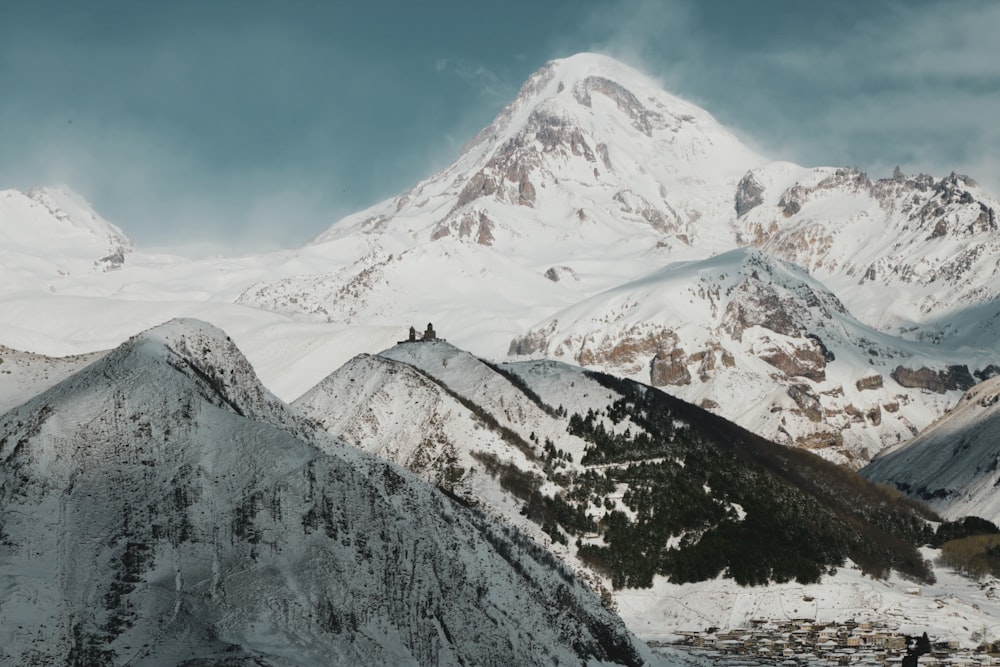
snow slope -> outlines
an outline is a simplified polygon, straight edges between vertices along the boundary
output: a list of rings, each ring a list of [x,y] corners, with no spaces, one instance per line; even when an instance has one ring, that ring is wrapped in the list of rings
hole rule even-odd
[[[0,190],[0,256],[5,269],[5,281],[15,280],[18,286],[30,285],[30,281],[41,276],[66,275],[119,268],[132,250],[132,244],[122,231],[99,216],[84,199],[66,187],[35,189],[25,193],[15,190]],[[44,250],[44,256],[39,255],[39,250]]]
[[[925,501],[945,518],[953,520],[970,514],[1000,523],[1000,499],[996,490],[1000,480],[997,469],[1000,464],[1000,378],[993,378],[977,385],[967,392],[951,411],[910,441],[884,452],[860,472],[874,481],[892,484],[909,494]]]
[[[617,618],[543,550],[521,536],[452,501],[400,469],[328,437],[261,387],[248,363],[222,331],[196,321],[176,320],[134,337],[108,355],[0,419],[0,591],[0,661],[11,664],[255,664],[278,665],[379,664],[550,664],[554,663],[638,664],[647,650],[635,644]]]
[[[813,584],[786,583],[747,587],[723,577],[697,583],[673,583],[663,576],[654,576],[651,588],[612,588],[611,580],[579,559],[573,536],[563,545],[538,525],[547,519],[531,516],[530,504],[492,476],[483,459],[470,454],[484,451],[524,474],[536,477],[541,495],[565,494],[583,472],[607,467],[581,464],[587,443],[566,432],[567,415],[604,410],[621,396],[575,366],[549,360],[517,362],[493,367],[445,342],[403,343],[376,356],[365,355],[354,359],[295,402],[297,408],[335,434],[403,465],[507,522],[533,534],[597,588],[606,591],[631,630],[647,641],[670,641],[682,632],[745,627],[750,620],[812,618],[819,622],[878,619],[909,632],[929,632],[932,636],[957,639],[972,647],[998,610],[996,582],[975,583],[939,567],[934,572],[938,583],[922,584],[894,575],[881,579],[870,578],[849,562]],[[541,444],[546,440],[572,456],[553,467]],[[623,509],[626,484],[607,494],[613,505]],[[607,508],[599,502],[586,510],[592,517],[607,517]],[[638,427],[627,420],[617,425],[605,420],[605,426],[618,432]],[[511,432],[522,440],[522,448],[511,443]],[[924,550],[924,557],[934,560],[937,552]],[[584,541],[601,543],[599,538],[584,535]]]
[[[4,413],[61,381],[102,356],[103,352],[65,357],[50,357],[23,352],[0,345],[0,414]]]
[[[804,585],[792,582],[760,588],[738,587],[730,581],[720,580],[680,585],[658,580],[652,591],[629,590],[616,593],[619,612],[634,632],[648,642],[673,641],[683,632],[706,632],[713,627],[722,631],[749,627],[752,620],[779,621],[805,619],[824,624],[842,624],[848,621],[877,621],[904,634],[919,635],[926,632],[937,641],[955,641],[965,648],[974,648],[984,641],[997,638],[997,620],[1000,616],[1000,583],[995,579],[975,581],[942,567],[935,568],[936,584],[919,584],[895,575],[882,579],[869,578],[852,567],[843,567],[836,575],[826,576],[817,584]],[[939,555],[935,549],[924,549],[924,555],[933,562]]]

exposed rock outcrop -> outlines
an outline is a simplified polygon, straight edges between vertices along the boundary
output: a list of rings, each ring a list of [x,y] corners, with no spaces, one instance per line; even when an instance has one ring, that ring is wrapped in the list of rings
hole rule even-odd
[[[899,365],[891,374],[892,378],[903,387],[912,388],[922,388],[938,393],[955,390],[968,390],[977,383],[966,365],[952,365],[942,370],[936,370],[925,367],[913,370]]]
[[[549,340],[551,336],[557,328],[559,324],[559,320],[552,320],[547,327],[529,331],[513,339],[509,345],[508,356],[529,356],[546,350],[549,344]]]
[[[635,365],[664,349],[671,350],[675,348],[678,342],[678,337],[672,330],[658,327],[633,327],[619,339],[610,341],[603,340],[596,345],[596,336],[585,335],[575,361],[582,366],[617,367]]]
[[[787,393],[806,417],[811,421],[816,422],[822,421],[823,411],[820,399],[807,384],[795,384],[788,387]]]
[[[742,215],[763,203],[763,198],[764,188],[755,177],[752,172],[748,172],[741,180],[738,185],[735,197],[735,209],[738,217]]]
[[[691,381],[691,375],[686,364],[687,359],[683,349],[677,348],[669,351],[658,351],[650,363],[650,384],[658,387],[670,385],[688,385]]]
[[[566,279],[570,279],[575,281],[579,281],[579,278],[575,271],[570,267],[566,266],[555,266],[549,268],[544,275],[546,278],[554,282],[560,282]]]
[[[976,370],[973,374],[977,380],[982,381],[995,377],[1000,376],[1000,366],[991,363],[984,368]]]
[[[861,391],[881,389],[884,385],[884,380],[882,374],[876,374],[872,375],[868,375],[857,380],[856,383],[856,388]]]
[[[802,377],[819,383],[826,379],[825,369],[826,361],[822,353],[816,349],[814,344],[783,347],[775,346],[760,355],[761,359],[773,366],[789,377]]]

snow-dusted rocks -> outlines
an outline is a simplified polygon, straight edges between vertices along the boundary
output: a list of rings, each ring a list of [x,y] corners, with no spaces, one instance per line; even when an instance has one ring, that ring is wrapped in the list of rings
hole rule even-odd
[[[896,369],[905,364],[917,365],[942,354],[935,346],[903,340],[874,330],[854,319],[836,297],[798,267],[775,259],[756,249],[739,249],[699,262],[678,263],[583,301],[554,315],[512,341],[508,352],[515,357],[560,359],[654,384],[677,396],[699,404],[775,441],[809,448],[836,461],[862,466],[878,449],[908,439],[959,396],[955,386],[943,385],[940,393],[924,392],[921,385],[897,381]]]
[[[997,335],[982,313],[964,312],[995,301],[1000,295],[997,285],[1000,245],[997,239],[999,203],[968,177],[954,174],[940,179],[924,174],[909,178],[898,172],[892,177],[875,180],[854,169],[805,169],[780,162],[749,171],[738,189],[735,204],[742,241],[800,265],[832,289],[861,321],[881,330],[927,340],[975,340]]]
[[[639,664],[643,655],[618,620],[549,555],[527,539],[458,504],[396,466],[378,460],[329,437],[265,390],[225,333],[202,323],[181,319],[143,333],[0,419],[0,662],[15,664],[346,664],[542,664],[587,662]]]

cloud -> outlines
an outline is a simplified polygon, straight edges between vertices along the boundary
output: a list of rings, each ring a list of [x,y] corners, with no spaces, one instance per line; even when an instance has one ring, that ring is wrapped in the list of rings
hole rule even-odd
[[[883,167],[892,162],[941,175],[954,170],[969,171],[995,193],[1000,194],[994,147],[1000,137],[995,120],[1000,112],[1000,64],[992,41],[1000,21],[1000,6],[975,3],[950,3],[898,7],[844,35],[836,52],[819,53],[814,49],[775,49],[763,57],[786,75],[789,81],[811,82],[813,94],[823,95],[824,105],[817,105],[812,116],[803,120],[812,137],[796,137],[799,146],[790,150],[816,161],[821,151],[828,151],[834,158]]]
[[[993,155],[999,133],[995,121],[1000,103],[1000,61],[995,52],[995,35],[1000,22],[1000,4],[972,0],[958,3],[736,3],[707,0],[638,1],[605,4],[592,12],[582,25],[592,36],[593,48],[623,60],[658,78],[668,90],[699,104],[767,156],[812,165],[855,165],[877,174],[897,163],[907,170],[944,175],[953,170],[966,171],[995,194],[1000,194],[997,160]]]
[[[466,59],[439,58],[435,62],[435,71],[440,74],[447,74],[455,77],[475,91],[479,96],[493,100],[506,100],[510,93],[512,86],[510,81],[482,63]]]

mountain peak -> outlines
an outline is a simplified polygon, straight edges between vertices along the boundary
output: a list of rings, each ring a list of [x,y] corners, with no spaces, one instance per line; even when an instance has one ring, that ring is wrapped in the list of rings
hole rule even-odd
[[[204,321],[192,318],[175,318],[133,336],[107,357],[108,363],[114,365],[118,360],[129,359],[137,354],[148,356],[154,363],[164,363],[173,370],[189,378],[203,395],[213,402],[242,416],[246,416],[269,423],[298,437],[312,437],[314,429],[300,420],[292,413],[262,384],[252,366],[240,349],[224,331]],[[122,365],[135,365],[127,361]]]
[[[467,145],[466,152],[475,152],[476,147],[484,143],[495,146],[509,140],[541,115],[554,117],[592,131],[606,131],[601,122],[630,126],[651,139],[658,129],[677,134],[683,123],[705,123],[707,131],[727,134],[708,112],[664,90],[661,84],[643,73],[609,56],[595,53],[580,53],[564,58],[550,61],[530,76],[522,86],[516,98],[499,113],[495,120]],[[595,94],[601,96],[605,102],[595,102]]]
[[[538,247],[560,246],[562,250],[606,236],[610,242],[627,237],[647,250],[720,239],[732,240],[732,196],[740,177],[763,161],[704,110],[663,90],[655,80],[608,56],[586,53],[547,63],[527,79],[517,96],[469,142],[454,164],[399,196],[340,222],[313,242],[326,242],[358,232],[392,238],[408,246],[450,238],[503,249],[505,254],[522,257],[537,254]],[[544,239],[548,229],[558,235]]]
[[[594,79],[605,79],[614,81],[641,97],[668,98],[689,110],[705,114],[704,110],[665,91],[661,83],[635,68],[612,57],[600,53],[582,52],[563,58],[551,60],[534,72],[522,86],[514,102],[530,98],[545,99],[563,95],[577,99],[581,104],[579,87]]]
[[[25,258],[25,263],[35,263],[40,255],[50,266],[54,274],[66,274],[83,270],[108,270],[120,267],[134,247],[123,231],[100,216],[86,199],[66,186],[36,187],[26,192],[13,189],[0,191],[0,243],[5,249]]]

